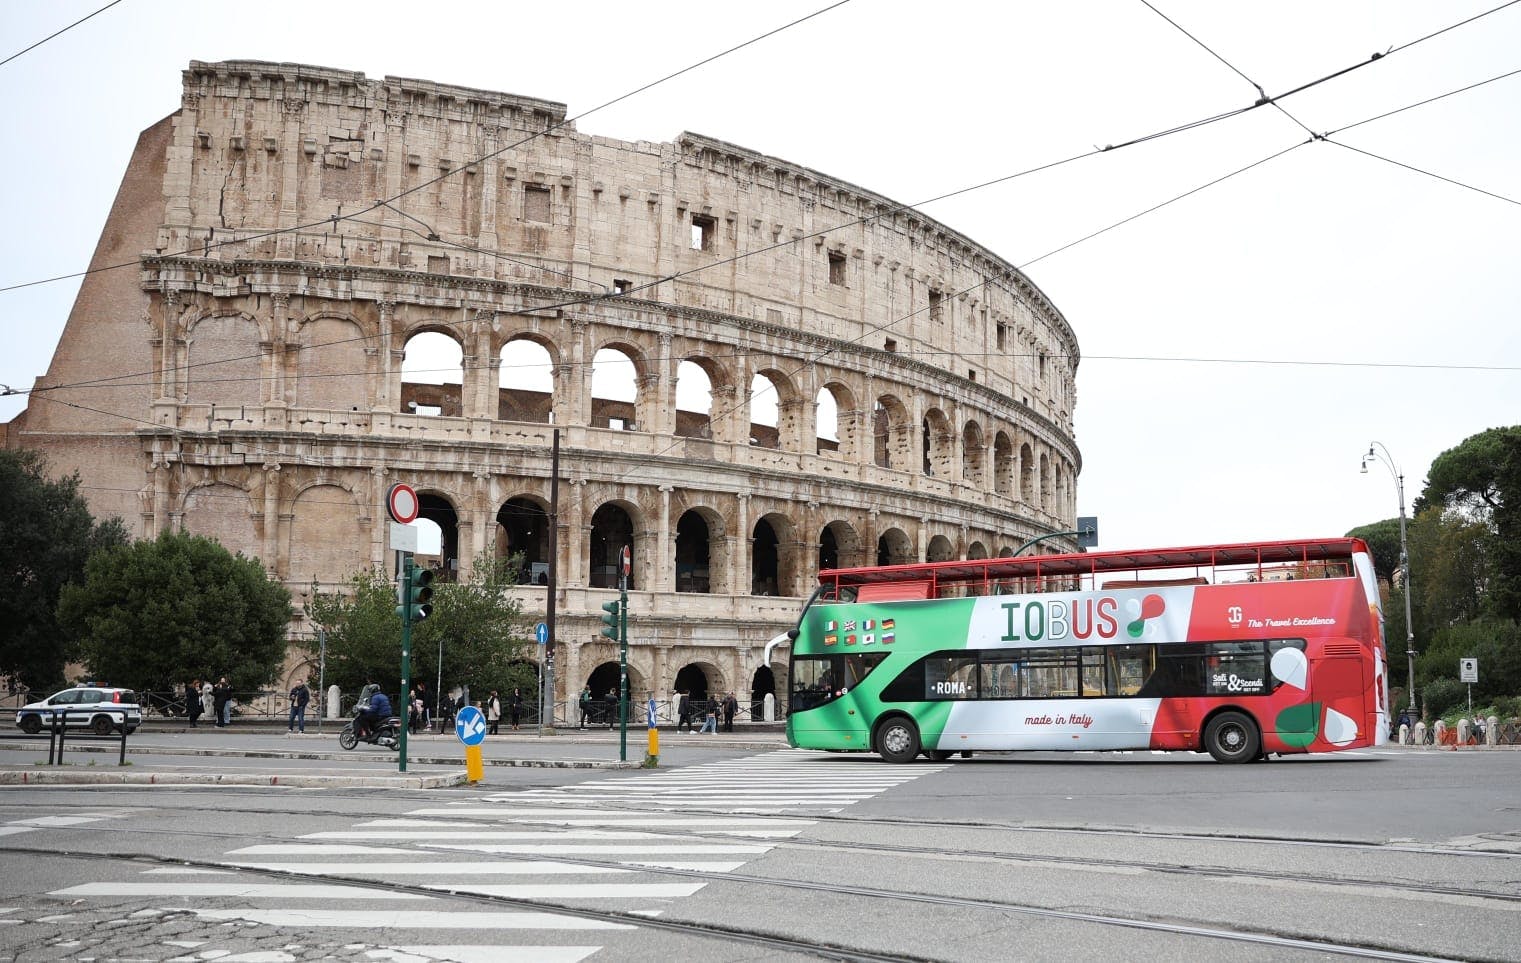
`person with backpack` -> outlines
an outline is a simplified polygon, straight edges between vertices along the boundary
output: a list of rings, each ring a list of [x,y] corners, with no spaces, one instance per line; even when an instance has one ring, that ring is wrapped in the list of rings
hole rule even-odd
[[[580,721],[580,728],[584,729],[592,708],[592,697],[589,685],[584,685],[579,697]]]

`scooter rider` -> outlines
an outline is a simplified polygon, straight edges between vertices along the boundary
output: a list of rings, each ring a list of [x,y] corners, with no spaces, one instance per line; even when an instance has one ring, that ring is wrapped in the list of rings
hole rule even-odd
[[[370,733],[378,728],[392,713],[392,707],[389,699],[378,685],[372,684],[373,690],[366,708],[357,716],[356,735],[362,739],[370,739]]]

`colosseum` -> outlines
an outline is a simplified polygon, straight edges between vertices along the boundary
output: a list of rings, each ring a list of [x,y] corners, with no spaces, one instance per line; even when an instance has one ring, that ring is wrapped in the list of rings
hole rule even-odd
[[[467,577],[476,558],[523,552],[531,583],[519,588],[526,613],[545,612],[551,524],[555,527],[556,695],[616,685],[618,651],[599,635],[600,604],[615,597],[617,556],[631,546],[629,675],[632,691],[784,695],[785,679],[761,662],[765,641],[791,626],[819,568],[991,556],[1074,527],[1079,452],[1072,431],[1078,344],[1064,316],[1020,270],[963,235],[888,198],[789,161],[688,132],[669,142],[626,142],[578,132],[559,102],[290,63],[190,63],[179,109],[141,134],[49,370],[8,432],[8,444],[45,450],[55,471],[79,470],[94,513],[121,516],[140,536],[182,526],[259,559],[301,599],[315,586],[337,590],[356,569],[389,564],[386,494],[393,482],[413,484],[439,539],[437,563],[446,577]],[[300,614],[290,627],[295,673],[314,628]],[[550,514],[553,434],[561,446],[557,512]]]

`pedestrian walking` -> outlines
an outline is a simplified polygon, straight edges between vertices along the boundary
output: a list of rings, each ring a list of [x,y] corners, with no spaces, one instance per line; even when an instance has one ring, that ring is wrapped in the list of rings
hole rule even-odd
[[[678,717],[676,728],[677,732],[691,732],[693,728],[692,723],[692,708],[688,693],[685,689],[679,692],[677,709]]]
[[[197,727],[197,720],[204,713],[201,698],[201,688],[200,681],[197,677],[186,686],[185,695],[189,727],[193,728]]]
[[[288,732],[297,732],[304,733],[304,718],[311,694],[306,679],[300,679],[290,692],[290,706],[288,724]]]
[[[727,694],[722,703],[722,707],[724,731],[731,733],[734,731],[733,726],[738,707],[738,703],[735,695],[732,691]]]
[[[616,689],[609,689],[605,699],[608,712],[608,728],[611,729],[617,721],[619,705],[619,697]]]
[[[586,725],[592,706],[592,697],[589,685],[584,685],[581,691],[578,702],[580,713],[580,728],[584,729]]]
[[[717,734],[717,722],[719,709],[717,700],[712,700],[704,714],[700,734]]]
[[[524,704],[519,688],[515,687],[509,700],[508,708],[510,725],[511,729],[519,729]]]
[[[499,724],[501,717],[501,703],[496,690],[492,690],[486,702],[485,710],[486,718],[489,725],[488,734],[493,735],[498,734]]]

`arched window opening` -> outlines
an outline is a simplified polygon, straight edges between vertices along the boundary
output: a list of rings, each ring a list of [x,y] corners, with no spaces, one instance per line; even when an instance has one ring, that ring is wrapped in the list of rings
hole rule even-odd
[[[498,404],[496,417],[500,420],[535,423],[551,423],[553,419],[554,384],[552,359],[548,350],[536,342],[526,339],[516,339],[505,344],[500,353]]]
[[[698,703],[703,703],[712,698],[709,677],[703,666],[696,663],[691,663],[682,667],[676,675],[674,688],[677,693],[685,692],[696,711]]]
[[[750,419],[749,424],[749,445],[774,449],[780,448],[779,415],[780,394],[778,387],[771,378],[763,374],[756,374],[752,379],[749,400]]]
[[[1005,433],[1000,432],[995,436],[994,453],[994,488],[999,494],[1010,495],[1016,494],[1014,486],[1014,454],[1011,440]]]
[[[637,369],[632,357],[621,349],[604,348],[597,351],[593,360],[591,393],[592,397],[591,427],[631,431],[636,430]]]
[[[519,497],[503,503],[496,516],[494,555],[499,558],[522,554],[522,566],[518,576],[520,583],[547,584],[549,563],[549,521],[547,513],[539,504],[527,498]]]
[[[941,562],[954,560],[956,556],[954,545],[948,538],[942,535],[936,535],[930,541],[927,551],[927,562]]]
[[[962,475],[965,483],[980,490],[984,485],[984,447],[982,431],[975,422],[968,422],[964,427],[962,435]]]
[[[841,448],[839,417],[839,403],[833,391],[827,386],[820,389],[815,398],[816,412],[816,441],[815,450],[817,454],[838,454]]]
[[[780,594],[779,540],[773,527],[765,518],[755,524],[752,535],[752,577],[751,596],[775,596]]]
[[[838,543],[833,532],[827,525],[821,532],[818,549],[818,570],[822,571],[840,568],[840,556]]]
[[[421,551],[423,544],[423,532],[419,533],[419,551],[415,556],[418,565],[435,568],[440,579],[452,582],[457,576],[459,567],[458,552],[458,516],[451,503],[439,495],[428,493],[419,493],[418,521],[430,523],[438,529],[438,555],[426,555]]]
[[[677,593],[710,593],[710,536],[708,524],[698,512],[689,510],[680,517],[677,523],[675,568]]]
[[[937,409],[929,409],[922,423],[922,452],[923,458],[922,473],[927,476],[938,477],[949,480],[951,476],[952,452],[951,426],[945,415]]]
[[[402,367],[401,410],[405,413],[433,416],[462,417],[463,352],[461,346],[451,337],[438,331],[424,331],[410,338],[405,345]]]
[[[892,565],[909,564],[916,561],[912,540],[901,529],[891,528],[881,534],[878,539],[876,556],[878,565]]]
[[[1029,444],[1021,444],[1020,451],[1020,472],[1019,499],[1029,505],[1033,505],[1036,496],[1033,453]]]
[[[767,695],[772,695],[774,704],[776,695],[776,688],[774,674],[771,668],[763,665],[757,668],[752,678],[751,685],[751,719],[758,722],[764,718],[764,700]],[[781,718],[779,707],[776,711],[776,717]]]
[[[619,558],[622,547],[629,546],[632,553],[634,541],[632,520],[624,508],[611,504],[603,504],[593,513],[589,549],[589,583],[592,588],[619,588]],[[628,588],[634,589],[637,575],[637,566],[633,566],[629,577]]]
[[[709,374],[699,365],[689,360],[684,360],[678,365],[676,392],[676,436],[709,439],[713,438],[712,383]]]

